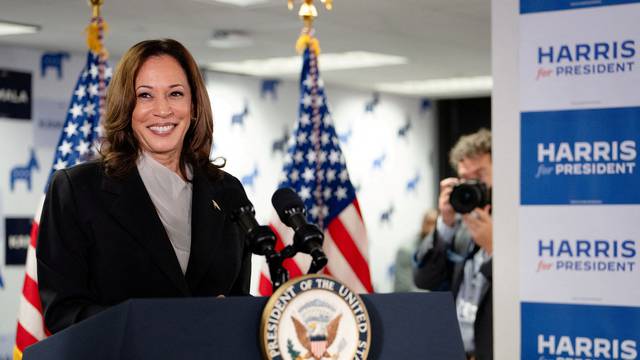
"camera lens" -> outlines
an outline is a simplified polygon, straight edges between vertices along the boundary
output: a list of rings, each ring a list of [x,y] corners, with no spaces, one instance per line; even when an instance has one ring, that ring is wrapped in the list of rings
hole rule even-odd
[[[455,211],[462,214],[468,213],[479,207],[483,207],[490,203],[490,195],[485,184],[475,181],[469,181],[460,184],[454,187],[450,196],[450,202]]]

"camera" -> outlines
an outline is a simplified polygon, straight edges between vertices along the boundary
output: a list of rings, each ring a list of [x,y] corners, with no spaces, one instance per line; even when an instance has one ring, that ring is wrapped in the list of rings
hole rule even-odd
[[[452,206],[457,213],[465,214],[470,212],[477,208],[481,208],[491,204],[491,191],[485,183],[475,180],[468,180],[462,182],[454,187],[449,200]]]

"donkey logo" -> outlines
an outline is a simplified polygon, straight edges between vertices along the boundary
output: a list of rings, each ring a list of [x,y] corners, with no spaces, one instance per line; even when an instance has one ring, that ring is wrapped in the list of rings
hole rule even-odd
[[[28,162],[25,166],[16,166],[11,169],[10,180],[10,189],[12,192],[14,191],[15,183],[20,180],[26,181],[28,190],[31,191],[32,189],[32,169],[39,170],[39,166],[34,149],[31,149],[30,158]]]

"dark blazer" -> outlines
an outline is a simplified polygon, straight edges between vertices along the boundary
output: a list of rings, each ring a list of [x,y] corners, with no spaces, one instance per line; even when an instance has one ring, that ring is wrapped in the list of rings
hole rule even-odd
[[[452,244],[448,246],[439,240],[436,229],[424,241],[433,241],[433,247],[424,254],[416,254],[416,265],[413,273],[416,286],[423,289],[445,291],[452,291],[455,301],[462,282],[464,266],[467,260],[471,259],[479,248],[475,246],[470,234],[464,224],[460,225],[454,236]],[[487,287],[481,295],[474,325],[475,357],[479,360],[493,360],[492,291],[492,259],[489,260],[480,266],[480,271],[487,280]],[[460,256],[454,262],[449,255],[452,252]]]
[[[116,179],[105,175],[102,163],[95,161],[56,172],[49,187],[41,215],[37,248],[38,270],[38,282],[47,328],[54,333],[112,306],[131,298],[151,298],[228,295],[245,295],[249,293],[251,255],[236,225],[231,223],[222,201],[229,189],[236,188],[245,193],[237,178],[225,173],[219,181],[212,181],[196,168],[193,175],[191,249],[186,275],[183,274],[173,248],[137,170],[122,178]],[[216,202],[222,210],[216,208],[212,200]]]

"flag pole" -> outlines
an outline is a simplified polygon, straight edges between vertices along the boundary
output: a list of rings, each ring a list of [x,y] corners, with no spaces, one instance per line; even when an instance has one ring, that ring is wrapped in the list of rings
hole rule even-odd
[[[98,72],[98,86],[99,98],[98,115],[99,113],[98,123],[101,124],[104,112],[106,94],[105,69],[105,65],[108,59],[109,54],[105,47],[103,42],[105,33],[108,29],[108,25],[101,15],[101,9],[104,4],[104,0],[87,0],[92,9],[92,19],[86,30],[87,32],[87,44],[90,50],[98,55],[99,59]],[[99,131],[99,137],[101,137],[101,133]]]
[[[108,54],[103,45],[103,39],[104,33],[108,28],[106,23],[101,15],[101,8],[104,4],[104,0],[87,0],[92,9],[92,17],[90,23],[86,29],[87,33],[87,45],[91,51],[101,56],[103,61],[107,59]]]
[[[103,37],[106,30],[106,24],[99,13],[105,0],[91,0],[87,3],[92,7],[92,18],[86,29],[89,52],[86,65],[77,82],[75,89],[72,93],[69,109],[54,155],[52,167],[47,185],[54,171],[66,168],[88,159],[95,150],[95,146],[91,146],[99,135],[99,123],[104,106],[104,96],[111,74],[105,63],[108,55],[103,43]],[[34,344],[50,335],[44,323],[42,304],[38,290],[36,252],[40,215],[44,201],[44,193],[35,213],[32,225],[30,243],[28,248],[25,269],[25,277],[18,312],[16,339],[13,355],[13,360],[21,360],[26,347]],[[98,104],[98,111],[94,108]]]
[[[303,22],[303,28],[295,47],[302,56],[302,68],[300,78],[300,94],[298,118],[292,134],[293,141],[289,146],[283,168],[285,178],[279,183],[278,188],[291,188],[303,201],[309,223],[317,224],[324,234],[323,246],[328,262],[321,272],[336,278],[350,288],[361,293],[373,292],[368,261],[368,240],[355,189],[349,178],[346,163],[330,113],[324,86],[319,73],[318,64],[319,44],[314,36],[313,23],[318,14],[312,0],[303,0],[298,14]],[[277,238],[276,245],[285,260],[283,264],[292,279],[308,272],[319,271],[318,263],[314,264],[313,256],[300,253],[290,258],[286,249],[292,247],[296,253],[296,235],[276,216],[269,223]],[[273,287],[266,266],[261,273],[258,288],[259,294],[267,296],[273,294]],[[323,0],[324,5],[329,11],[332,6],[332,0]],[[293,10],[294,0],[288,0],[289,9]]]

